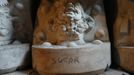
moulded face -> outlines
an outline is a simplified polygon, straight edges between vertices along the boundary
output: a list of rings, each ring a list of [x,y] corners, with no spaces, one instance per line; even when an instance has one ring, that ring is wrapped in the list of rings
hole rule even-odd
[[[11,39],[11,37],[13,30],[12,24],[11,19],[12,21],[10,14],[10,8],[9,10],[8,6],[3,6],[5,7],[0,7],[0,37],[1,39],[0,40],[7,40]]]
[[[64,1],[62,4],[62,1],[56,1],[51,7],[50,5],[51,9],[51,10],[48,11],[48,14],[55,16],[58,16],[53,18],[55,18],[54,21],[52,18],[50,19],[48,18],[46,21],[46,28],[44,28],[44,30],[48,30],[46,33],[46,31],[44,32],[48,42],[50,42],[54,43],[52,40],[55,40],[55,44],[56,43],[67,41],[73,41],[73,40],[75,41],[81,39],[81,36],[78,35],[83,34],[86,29],[88,29],[88,27],[89,27],[87,23],[83,21],[87,21],[84,19],[86,19],[84,11],[81,5],[82,4],[76,3],[77,4],[70,3],[64,4]],[[51,37],[53,34],[57,34],[58,35],[54,38],[51,38]],[[64,41],[59,41],[61,40],[57,38],[62,37],[64,38],[60,39]],[[48,21],[52,22],[51,20],[53,20],[53,21],[53,23],[48,23]],[[55,13],[52,13],[54,9],[55,10],[56,9]],[[40,18],[38,14],[38,18],[42,19],[41,18],[41,16]],[[43,5],[39,8],[44,7]],[[41,22],[41,23],[38,24],[44,23],[40,21],[38,21]],[[51,26],[51,27],[49,26],[50,24]],[[39,12],[42,13],[44,12]],[[53,29],[51,30],[48,29]],[[57,31],[55,32],[52,31]],[[88,16],[87,14],[86,16]],[[57,8],[58,7],[60,8]],[[86,25],[83,25],[84,24]]]
[[[103,23],[102,25],[100,24],[101,22],[99,22],[95,21],[99,19],[94,19],[97,17],[93,17],[96,15],[91,15],[92,10],[96,11],[94,10],[96,9],[98,13],[101,12],[101,13],[104,12],[102,6],[101,8],[101,3],[95,6],[91,6],[87,8],[85,8],[84,4],[83,6],[83,2],[76,0],[69,0],[71,1],[65,0],[49,0],[51,1],[46,0],[42,0],[39,9],[38,7],[37,19],[38,21],[37,26],[35,30],[34,37],[34,44],[43,44],[43,42],[49,42],[53,44],[60,44],[67,41],[83,41],[84,44],[85,40],[85,35],[87,35],[86,38],[88,41],[95,40],[95,39],[97,28],[101,27],[102,32],[97,33],[97,38],[98,38],[98,35],[102,35],[103,36],[99,36],[100,37],[107,35],[108,32],[107,31],[106,24],[102,22]],[[95,5],[95,2],[97,2],[97,0],[92,4],[90,5]],[[106,16],[102,14],[101,14],[101,16]],[[85,4],[88,6],[88,5],[86,2]],[[97,24],[102,26],[98,26],[97,25]],[[92,33],[87,33],[90,32]],[[104,21],[105,23],[105,20]]]

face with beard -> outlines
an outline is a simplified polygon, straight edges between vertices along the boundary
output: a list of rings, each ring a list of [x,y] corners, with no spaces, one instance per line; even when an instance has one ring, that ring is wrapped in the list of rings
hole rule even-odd
[[[64,0],[50,1],[46,2],[47,0],[44,3],[43,0],[38,11],[38,28],[36,28],[35,32],[34,43],[40,43],[44,41],[45,42],[49,42],[53,44],[57,44],[57,42],[60,43],[66,41],[74,41],[83,40],[84,38],[83,37],[84,33],[88,28],[90,32],[90,30],[94,25],[94,21],[92,17],[84,12],[84,10],[81,4],[75,0],[67,1],[69,0]],[[44,38],[45,36],[45,40],[42,38],[42,34]],[[39,15],[42,13],[44,15]],[[55,37],[52,36],[55,35]],[[45,20],[42,19],[44,18]],[[41,32],[41,37],[40,35]]]

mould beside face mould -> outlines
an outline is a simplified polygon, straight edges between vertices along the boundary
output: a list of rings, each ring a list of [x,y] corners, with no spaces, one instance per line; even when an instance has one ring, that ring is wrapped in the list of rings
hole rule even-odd
[[[13,32],[12,19],[10,14],[10,10],[9,6],[0,6],[0,45],[5,45],[10,43],[11,41]]]
[[[14,71],[19,68],[20,69],[25,68],[30,65],[30,45],[32,38],[32,27],[30,11],[30,0],[11,0],[10,2],[6,2],[7,0],[1,0],[0,3],[1,4],[1,1],[3,1],[4,4],[0,5],[0,75],[3,73],[5,73],[9,72]],[[9,4],[6,4],[7,3]]]
[[[114,55],[115,58],[114,59],[116,64],[121,68],[129,72],[134,73],[134,59],[133,61],[134,53],[134,39],[133,41],[134,35],[134,4],[133,0],[127,0],[121,1],[123,0],[117,0],[117,3],[118,7],[117,5],[118,10],[117,15],[114,26],[113,25],[114,29],[113,27],[115,33],[114,34],[114,45],[117,51],[114,51],[115,54]]]

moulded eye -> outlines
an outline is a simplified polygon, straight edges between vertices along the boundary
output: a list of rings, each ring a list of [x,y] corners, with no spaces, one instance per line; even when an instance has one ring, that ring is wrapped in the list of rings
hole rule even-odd
[[[88,18],[85,20],[88,22],[92,21]]]
[[[74,28],[73,26],[73,30],[77,30],[77,29],[76,25]]]

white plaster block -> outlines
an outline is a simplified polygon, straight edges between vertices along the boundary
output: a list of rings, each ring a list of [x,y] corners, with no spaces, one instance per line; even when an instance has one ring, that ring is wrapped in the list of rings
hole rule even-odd
[[[19,45],[10,45],[0,46],[0,74],[7,72],[13,71],[17,69],[19,67],[25,66],[27,63],[26,62],[30,60],[24,60],[26,59],[29,52],[29,44],[21,44]]]

